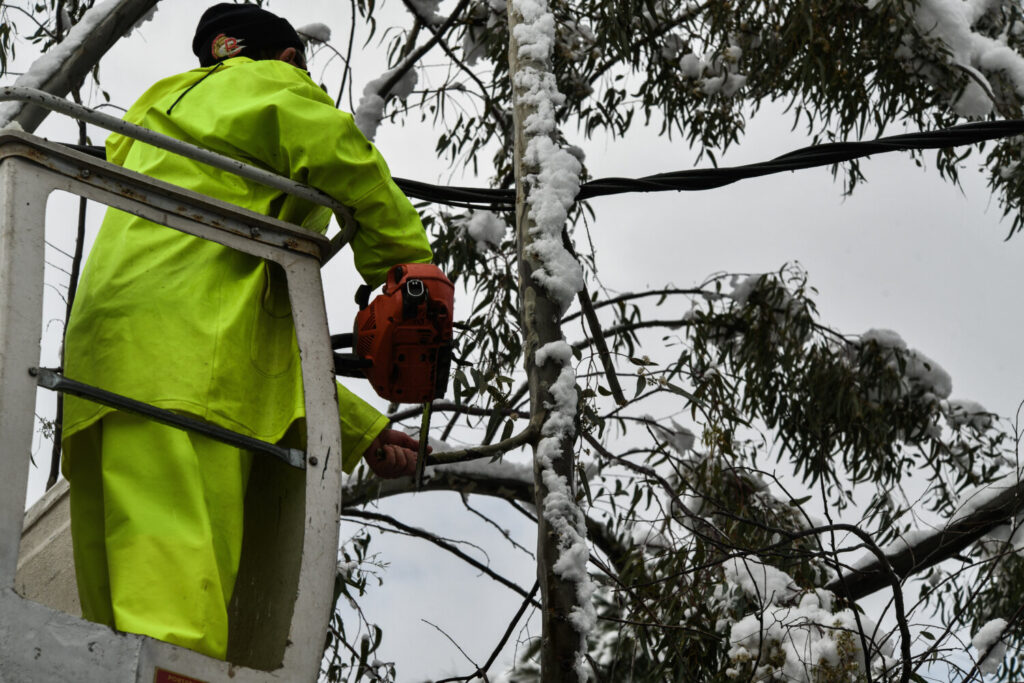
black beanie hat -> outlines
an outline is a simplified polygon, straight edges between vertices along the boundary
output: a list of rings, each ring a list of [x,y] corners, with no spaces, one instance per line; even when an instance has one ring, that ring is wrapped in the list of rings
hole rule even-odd
[[[254,5],[244,4],[220,3],[209,8],[201,16],[192,45],[193,50],[203,67],[210,66],[226,58],[243,55],[249,50],[264,48],[281,48],[294,47],[302,52],[304,46],[297,33],[288,21]]]

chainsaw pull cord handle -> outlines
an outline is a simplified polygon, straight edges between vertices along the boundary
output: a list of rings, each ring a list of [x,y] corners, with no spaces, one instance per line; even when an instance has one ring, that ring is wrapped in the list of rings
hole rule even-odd
[[[403,293],[402,308],[403,318],[407,319],[415,317],[417,310],[427,297],[427,288],[421,280],[417,279],[410,279],[405,284]]]

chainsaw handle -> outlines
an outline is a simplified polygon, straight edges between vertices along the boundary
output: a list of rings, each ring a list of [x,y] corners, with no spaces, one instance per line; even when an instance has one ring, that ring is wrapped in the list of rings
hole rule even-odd
[[[337,376],[362,378],[366,379],[366,374],[365,370],[372,367],[372,361],[360,358],[353,354],[334,353],[334,374]]]
[[[372,361],[359,358],[355,353],[337,353],[338,349],[352,348],[354,343],[354,333],[343,333],[330,336],[331,348],[336,351],[333,355],[334,359],[334,372],[336,376],[366,378],[365,370],[372,366]]]
[[[354,344],[354,333],[341,333],[332,335],[330,337],[331,348],[336,351],[340,349],[352,348]]]

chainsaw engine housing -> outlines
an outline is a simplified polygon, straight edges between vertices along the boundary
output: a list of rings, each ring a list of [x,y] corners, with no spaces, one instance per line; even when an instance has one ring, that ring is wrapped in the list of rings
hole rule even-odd
[[[357,356],[368,364],[362,371],[378,394],[385,399],[402,403],[422,403],[443,397],[447,389],[452,358],[454,286],[444,273],[433,264],[404,264],[393,267],[389,272],[381,294],[357,313],[354,329],[354,349]]]

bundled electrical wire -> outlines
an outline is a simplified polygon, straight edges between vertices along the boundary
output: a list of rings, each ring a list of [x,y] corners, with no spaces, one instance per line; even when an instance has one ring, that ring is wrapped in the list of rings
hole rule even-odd
[[[825,143],[796,150],[768,161],[733,167],[685,170],[663,173],[640,178],[603,178],[584,183],[576,199],[580,201],[596,197],[632,192],[695,191],[717,188],[745,179],[759,177],[781,172],[832,165],[884,152],[953,147],[1024,134],[1024,120],[1006,120],[969,123],[942,130],[895,135],[870,141]],[[457,207],[497,211],[514,209],[516,191],[509,189],[491,189],[439,186],[395,177],[396,183],[410,198]]]

